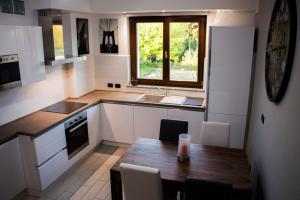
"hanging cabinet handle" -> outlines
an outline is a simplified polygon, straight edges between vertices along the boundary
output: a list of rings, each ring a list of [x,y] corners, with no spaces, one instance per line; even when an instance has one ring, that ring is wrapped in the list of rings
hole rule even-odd
[[[166,51],[164,51],[164,55],[165,59],[168,59],[168,52]]]

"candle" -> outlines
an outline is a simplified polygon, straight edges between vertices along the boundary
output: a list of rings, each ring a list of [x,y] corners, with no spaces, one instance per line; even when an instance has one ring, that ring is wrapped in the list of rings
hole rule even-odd
[[[178,159],[180,162],[189,161],[189,152],[190,154],[189,150],[190,140],[190,135],[186,134],[180,134],[179,136],[178,153],[177,155]]]

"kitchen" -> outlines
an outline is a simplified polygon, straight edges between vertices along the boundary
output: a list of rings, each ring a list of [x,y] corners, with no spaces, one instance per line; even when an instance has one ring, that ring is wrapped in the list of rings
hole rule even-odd
[[[27,37],[17,37],[15,45],[18,50],[20,67],[24,66],[21,56],[32,56],[31,62],[39,57],[47,63],[41,68],[41,59],[37,63],[39,70],[26,68],[31,72],[21,70],[22,86],[0,92],[0,120],[2,159],[19,154],[18,165],[23,165],[19,172],[25,176],[22,181],[17,174],[11,184],[22,183],[2,199],[15,197],[26,188],[37,189],[45,189],[77,163],[82,162],[95,149],[98,144],[127,146],[140,137],[158,139],[161,119],[170,119],[188,121],[192,143],[200,143],[200,129],[203,121],[223,122],[231,124],[229,148],[245,149],[252,169],[256,167],[266,199],[296,199],[300,196],[297,187],[299,183],[299,160],[297,155],[299,136],[297,135],[299,114],[296,104],[300,92],[296,89],[297,81],[294,74],[297,74],[299,59],[297,55],[299,44],[297,39],[293,68],[288,89],[281,103],[276,105],[268,100],[264,82],[265,52],[269,23],[275,1],[248,1],[200,2],[190,1],[183,3],[179,1],[152,2],[142,4],[138,2],[131,3],[109,2],[92,0],[87,3],[79,0],[71,2],[51,1],[25,1],[25,15],[0,13],[0,25],[8,26],[22,36],[27,32]],[[130,24],[129,17],[166,16],[172,15],[206,15],[206,33],[202,88],[163,86],[139,84],[135,87],[131,74],[131,64]],[[64,53],[68,57],[63,61],[48,63],[44,56],[49,54],[49,45],[45,46],[45,34],[41,28],[41,13],[42,9],[56,11],[55,16],[60,15],[63,26]],[[244,78],[241,72],[234,71],[241,76],[237,81],[240,87],[233,86],[234,90],[241,90],[237,98],[230,88],[221,88],[226,92],[221,96],[213,91],[220,89],[220,82],[213,80],[211,66],[224,65],[222,55],[231,56],[234,64],[249,60]],[[64,136],[67,123],[84,122],[86,118],[88,128],[89,144],[74,156],[65,149],[67,145]],[[117,19],[118,29],[118,54],[99,53],[102,39],[99,35],[99,19]],[[80,57],[78,51],[76,19],[88,19],[88,42],[89,52]],[[230,55],[230,51],[216,52],[215,56],[219,56],[221,64],[214,58],[209,59],[210,51],[217,44],[224,44],[229,43],[241,44],[228,47],[239,53],[244,45],[250,46],[256,43],[254,53],[248,49],[246,57]],[[241,42],[236,42],[237,37],[218,36],[218,31],[210,32],[210,25],[217,28],[228,27],[253,27],[246,33],[251,35],[241,34]],[[66,99],[70,102],[85,103],[79,108],[64,114],[41,111]],[[198,100],[198,106],[183,105],[186,99],[174,99],[180,104],[156,102],[151,98],[163,97],[167,89],[169,97],[191,97]],[[49,173],[56,164],[42,166],[53,158],[62,159],[59,171]],[[40,180],[36,170],[32,171],[37,166],[41,166],[39,173],[45,175],[44,182]],[[224,72],[222,74],[225,79],[234,79],[237,75]],[[12,142],[8,155],[3,145]],[[49,132],[56,135],[55,141],[46,137]],[[6,180],[11,172],[1,170],[5,176],[1,180]],[[226,114],[227,120],[223,121],[219,113]],[[35,43],[31,41],[36,41],[37,48],[27,49]],[[254,26],[258,31],[257,38],[254,37]],[[56,144],[57,149],[51,149],[51,142]],[[6,47],[12,47],[13,41],[4,45]],[[41,147],[41,155],[34,152]],[[61,157],[54,157],[60,152],[64,152]],[[213,33],[217,35],[215,39],[209,38]],[[73,106],[57,105],[68,109]],[[145,97],[144,94],[151,94],[155,97]],[[227,83],[221,77],[221,85]],[[48,144],[50,149],[42,151]],[[35,177],[27,181],[26,176]],[[5,191],[9,191],[7,182]]]

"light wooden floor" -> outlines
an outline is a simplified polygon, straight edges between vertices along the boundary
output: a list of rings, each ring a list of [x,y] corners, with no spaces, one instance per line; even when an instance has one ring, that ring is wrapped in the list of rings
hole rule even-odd
[[[51,186],[44,192],[40,198],[39,197],[27,196],[22,199],[27,200],[35,200],[39,199],[52,200],[64,200],[68,199],[75,200],[111,200],[110,183],[110,177],[109,170],[119,158],[123,155],[127,148],[109,146],[105,145],[101,145],[96,151],[92,153],[89,157],[76,167],[69,172],[63,177]]]

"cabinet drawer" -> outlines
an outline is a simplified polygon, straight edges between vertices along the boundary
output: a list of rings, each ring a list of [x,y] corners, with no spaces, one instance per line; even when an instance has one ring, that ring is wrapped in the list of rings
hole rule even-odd
[[[64,149],[52,158],[38,168],[39,174],[40,175],[41,189],[43,190],[56,180],[59,177],[69,168],[69,163],[67,151],[68,150]]]
[[[35,147],[36,148],[37,166],[39,166],[44,162],[46,161],[52,157],[64,148],[66,147],[66,143],[64,125],[65,124],[61,124],[45,133],[39,137],[34,139]]]

